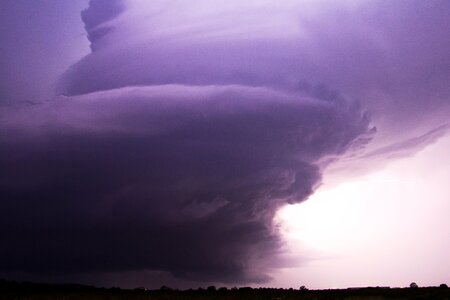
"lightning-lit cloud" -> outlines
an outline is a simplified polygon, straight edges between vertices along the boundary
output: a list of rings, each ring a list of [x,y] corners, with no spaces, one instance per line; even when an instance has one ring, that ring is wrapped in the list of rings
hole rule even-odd
[[[152,270],[170,271],[175,276],[208,281],[247,281],[256,282],[267,279],[266,267],[281,245],[271,221],[277,208],[284,204],[304,200],[320,182],[321,159],[329,155],[336,156],[346,151],[357,138],[368,131],[369,119],[356,107],[266,89],[237,86],[215,86],[199,87],[166,85],[149,87],[118,89],[75,97],[56,99],[44,105],[10,111],[2,116],[1,203],[2,236],[8,240],[1,252],[3,270],[59,272]],[[25,238],[15,239],[19,231]]]
[[[380,2],[344,1],[338,4],[327,1],[257,1],[239,2],[183,1],[91,0],[88,8],[81,13],[92,51],[66,71],[58,83],[58,96],[35,106],[6,107],[0,111],[0,230],[5,242],[0,251],[0,272],[28,272],[39,274],[166,272],[177,278],[207,282],[266,282],[276,257],[282,252],[282,242],[272,221],[277,210],[284,205],[303,201],[319,186],[325,168],[344,157],[370,158],[374,152],[384,157],[397,150],[408,151],[433,141],[444,131],[439,130],[404,143],[386,133],[386,129],[407,130],[417,109],[434,116],[447,110],[448,85],[443,82],[449,75],[442,67],[442,75],[423,78],[430,64],[445,56],[446,41],[434,55],[421,56],[424,37],[434,46],[442,37],[442,30],[436,30],[431,37],[411,36],[406,42],[396,43],[410,29],[436,23],[424,18],[436,10],[412,0],[403,13],[403,5]],[[394,146],[380,146],[378,153],[370,144],[377,132],[374,123]],[[408,136],[414,136],[424,125],[438,127],[444,118],[435,117],[434,122],[422,120],[408,129]],[[390,15],[379,17],[383,7],[410,20],[405,27]],[[422,87],[430,83],[440,93],[435,97]],[[410,59],[395,59],[400,53],[409,53]],[[422,96],[430,98],[430,107],[420,100]],[[419,15],[413,14],[418,5],[425,9]],[[397,88],[404,85],[411,86],[411,91]],[[408,52],[408,45],[415,46],[417,51]],[[401,109],[407,103],[416,109]],[[449,4],[431,0],[436,6]],[[365,108],[374,112],[373,120]],[[403,121],[393,127],[395,119]]]

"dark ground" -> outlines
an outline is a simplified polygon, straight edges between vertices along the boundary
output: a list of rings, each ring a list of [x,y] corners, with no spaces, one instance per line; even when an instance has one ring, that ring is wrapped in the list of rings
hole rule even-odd
[[[108,300],[135,299],[143,300],[162,299],[231,299],[273,299],[284,300],[293,299],[330,300],[334,299],[351,300],[368,299],[372,300],[393,299],[421,299],[450,300],[450,289],[445,286],[439,287],[405,288],[382,288],[376,287],[352,289],[328,290],[311,290],[263,288],[254,289],[245,287],[232,289],[209,287],[208,289],[186,290],[182,291],[174,290],[164,287],[158,290],[147,290],[143,289],[125,290],[117,288],[106,289],[74,284],[59,285],[28,283],[22,283],[0,280],[0,299],[41,300],[65,299],[63,300],[88,299]]]

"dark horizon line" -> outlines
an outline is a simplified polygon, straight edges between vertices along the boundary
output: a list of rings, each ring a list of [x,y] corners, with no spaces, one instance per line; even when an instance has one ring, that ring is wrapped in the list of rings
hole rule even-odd
[[[448,289],[448,285],[446,283],[442,283],[436,286],[418,286],[414,281],[408,286],[401,287],[397,286],[361,286],[341,288],[333,288],[311,289],[304,285],[299,286],[299,288],[265,287],[237,286],[231,287],[223,286],[209,285],[206,287],[176,288],[172,288],[163,284],[160,288],[149,289],[141,286],[134,288],[125,288],[116,286],[106,287],[69,282],[65,283],[38,282],[28,281],[9,280],[0,278],[0,292],[7,290],[26,289],[29,291],[37,290],[44,291],[54,290],[65,291],[82,291],[105,290],[136,291],[158,292],[162,291],[167,292],[187,292],[206,291],[210,292],[231,291],[269,290],[290,291],[328,291],[378,289],[413,289],[417,288],[424,289],[436,288],[443,289]]]

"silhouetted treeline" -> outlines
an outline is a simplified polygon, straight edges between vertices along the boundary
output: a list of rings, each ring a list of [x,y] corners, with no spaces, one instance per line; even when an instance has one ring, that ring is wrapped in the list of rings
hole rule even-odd
[[[249,287],[231,288],[210,286],[205,289],[203,288],[184,290],[179,290],[164,286],[157,290],[147,290],[143,288],[130,289],[110,288],[98,288],[90,286],[75,284],[43,284],[24,282],[19,283],[10,281],[0,280],[0,299],[10,300],[37,300],[46,299],[50,300],[57,299],[73,300],[78,299],[107,299],[111,300],[132,299],[149,300],[158,299],[200,299],[204,300],[211,299],[273,299],[286,300],[291,299],[320,300],[325,299],[329,300],[336,299],[342,300],[385,299],[396,299],[401,300],[414,299],[450,300],[450,290],[445,283],[437,287],[418,287],[400,288],[378,287],[320,290],[308,290],[304,285],[297,289],[265,288],[253,288]]]

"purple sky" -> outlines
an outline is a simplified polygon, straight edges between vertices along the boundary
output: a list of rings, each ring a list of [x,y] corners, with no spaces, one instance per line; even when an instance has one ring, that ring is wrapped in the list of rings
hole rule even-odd
[[[450,103],[450,3],[446,1],[323,1],[222,1],[140,0],[18,1],[0,1],[0,230],[5,244],[0,249],[0,277],[44,281],[73,281],[101,285],[158,287],[164,284],[181,287],[216,284],[220,285],[307,286],[322,288],[368,285],[406,285],[416,280],[427,286],[449,281],[450,223],[441,212],[449,207],[446,182],[450,181],[448,152]],[[418,271],[428,267],[436,272]],[[418,233],[410,236],[407,229]]]

